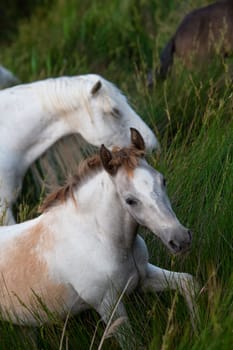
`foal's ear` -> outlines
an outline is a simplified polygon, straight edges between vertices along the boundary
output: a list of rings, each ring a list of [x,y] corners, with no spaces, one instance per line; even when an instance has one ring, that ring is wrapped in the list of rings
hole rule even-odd
[[[102,85],[101,81],[100,80],[96,82],[93,86],[91,90],[91,94],[94,95],[99,91]]]
[[[117,167],[111,164],[112,157],[112,153],[102,144],[100,148],[100,158],[104,168],[111,176],[113,176],[115,175],[117,171]]]
[[[145,143],[143,138],[139,132],[135,129],[134,128],[130,128],[131,134],[131,142],[133,146],[137,149],[141,151],[145,151]]]

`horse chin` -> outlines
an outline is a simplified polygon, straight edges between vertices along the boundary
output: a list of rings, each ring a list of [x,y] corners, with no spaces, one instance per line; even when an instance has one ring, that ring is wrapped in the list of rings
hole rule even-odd
[[[188,247],[177,250],[178,249],[174,249],[168,244],[166,244],[166,246],[171,254],[174,256],[180,256],[187,255],[189,252],[191,248],[192,247]]]
[[[181,253],[179,250],[179,252],[169,246],[168,242],[166,245],[166,247],[170,253],[174,256],[178,256],[182,254]]]
[[[168,250],[172,255],[178,255],[179,253],[169,245],[168,241],[165,240],[167,239],[164,239],[159,235],[156,234],[156,237],[159,238],[159,239]]]
[[[190,251],[191,247],[191,246],[179,249],[175,248],[172,247],[169,243],[169,242],[164,239],[162,239],[159,235],[159,238],[166,247],[170,253],[174,256],[180,256],[186,254]]]

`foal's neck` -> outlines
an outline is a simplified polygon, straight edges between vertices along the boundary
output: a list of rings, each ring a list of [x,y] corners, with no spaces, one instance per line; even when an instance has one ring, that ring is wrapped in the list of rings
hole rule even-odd
[[[75,197],[77,204],[77,209],[80,213],[80,220],[83,214],[84,220],[88,219],[93,226],[96,234],[100,236],[100,238],[109,241],[113,241],[115,246],[128,249],[132,248],[133,243],[136,236],[137,224],[130,214],[123,207],[115,186],[110,177],[103,169],[92,178],[82,185],[75,195]]]

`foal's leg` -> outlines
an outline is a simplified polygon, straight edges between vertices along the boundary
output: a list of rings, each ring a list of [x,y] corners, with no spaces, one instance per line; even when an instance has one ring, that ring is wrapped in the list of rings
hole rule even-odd
[[[185,299],[189,308],[191,316],[191,321],[195,329],[195,320],[197,320],[197,313],[194,300],[195,295],[198,289],[197,283],[192,275],[186,273],[182,273],[174,272],[159,268],[153,265],[148,262],[149,257],[147,247],[145,242],[141,236],[137,234],[134,245],[133,251],[137,268],[141,278],[141,285],[142,289],[147,290],[151,290],[155,292],[159,291],[163,291],[166,289],[170,289],[177,290]]]
[[[127,288],[126,287],[120,296],[116,291],[111,288],[105,295],[101,303],[97,306],[96,310],[101,316],[106,325],[105,331],[103,335],[103,340],[108,337],[114,335],[122,349],[135,349],[136,347],[135,338],[134,338],[132,329],[129,322],[126,310],[121,299],[124,293]]]
[[[195,296],[198,288],[197,283],[192,275],[185,273],[173,272],[168,270],[162,269],[158,267],[148,263],[146,270],[146,278],[142,282],[142,287],[144,290],[161,291],[168,289],[177,290],[185,299],[189,308],[191,316],[191,320],[194,328],[195,328],[195,322],[198,318],[195,302]]]

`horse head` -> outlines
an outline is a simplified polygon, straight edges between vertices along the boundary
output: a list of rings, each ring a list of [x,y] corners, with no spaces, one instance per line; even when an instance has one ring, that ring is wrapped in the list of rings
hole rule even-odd
[[[166,182],[163,175],[149,165],[143,157],[145,150],[145,144],[143,138],[137,130],[131,128],[131,144],[130,148],[121,149],[111,152],[102,145],[100,155],[104,169],[110,174],[115,185],[120,199],[123,206],[134,219],[137,223],[150,229],[155,235],[159,237],[172,253],[177,253],[185,251],[191,246],[191,232],[180,223],[172,209],[166,190]]]
[[[85,86],[86,95],[84,101],[84,109],[87,113],[86,117],[82,119],[84,124],[80,126],[80,133],[85,128],[83,135],[88,142],[98,147],[103,144],[110,149],[117,145],[123,147],[130,144],[130,127],[139,130],[145,141],[146,149],[150,151],[154,149],[159,149],[159,144],[153,132],[148,126],[132,108],[127,101],[126,97],[121,92],[118,88],[108,81],[97,75],[88,75],[83,83]]]

